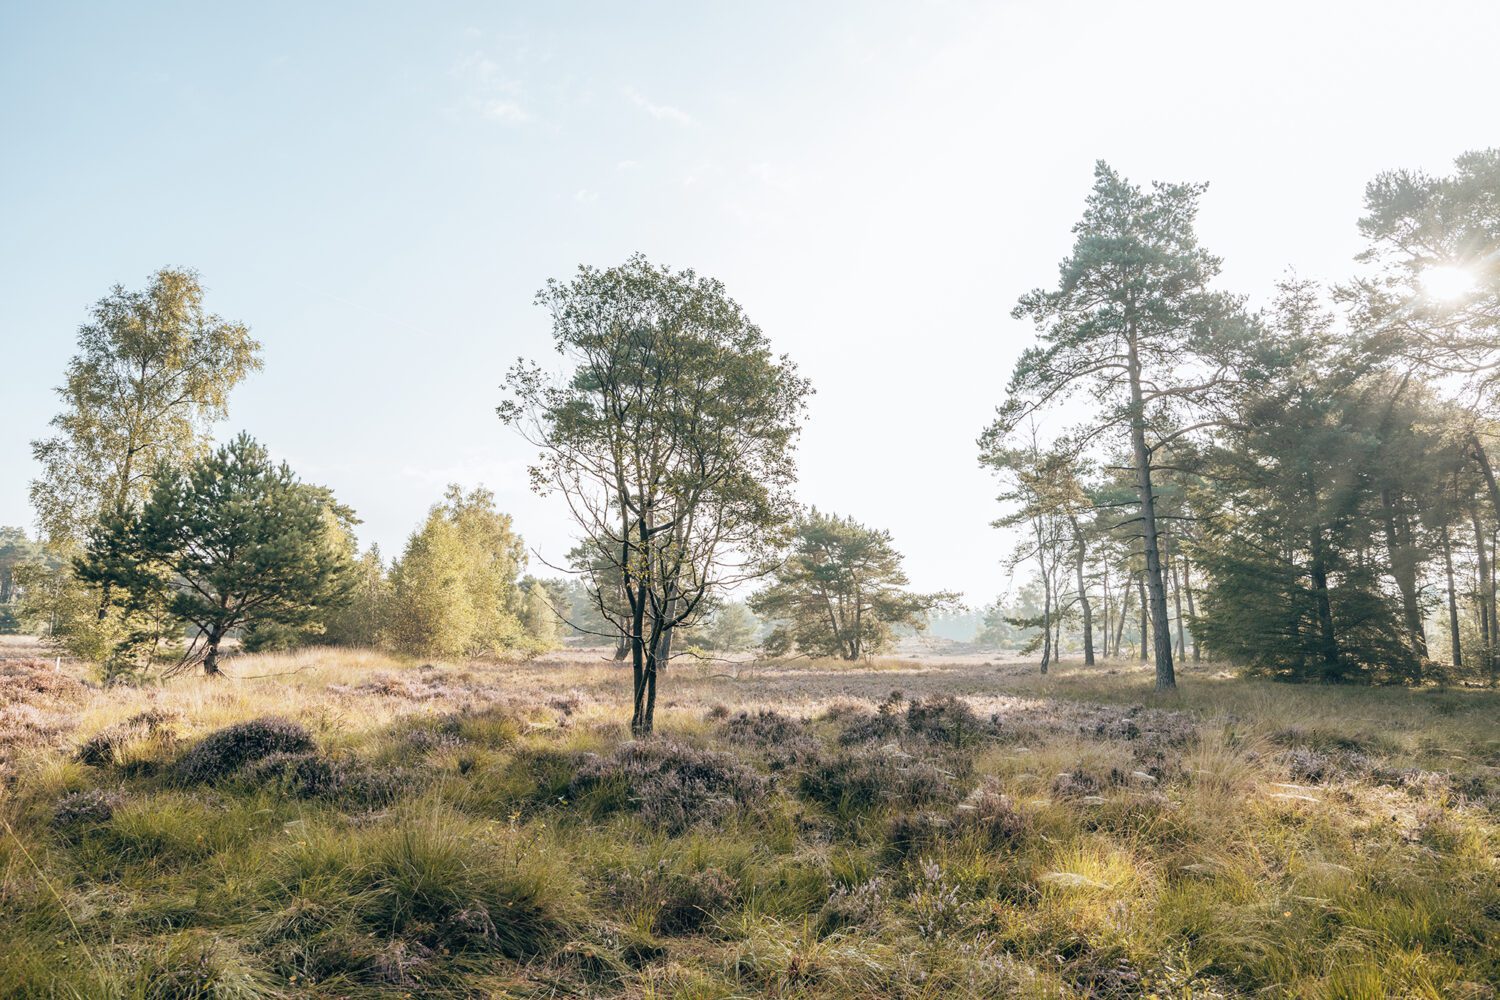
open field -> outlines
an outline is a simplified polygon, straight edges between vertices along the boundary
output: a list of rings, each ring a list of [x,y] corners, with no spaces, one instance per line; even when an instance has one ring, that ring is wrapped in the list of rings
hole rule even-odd
[[[521,664],[423,665],[347,649],[231,659],[229,680],[182,679],[160,687],[99,689],[14,641],[0,650],[0,820],[0,995],[8,997],[766,997],[1493,997],[1500,972],[1500,695],[1490,691],[1291,686],[1234,679],[1214,669],[1186,671],[1179,695],[1154,697],[1148,669],[1122,664],[1036,676],[1031,665],[962,658],[843,664],[675,664],[664,680],[656,740],[627,743],[628,671],[579,654]],[[286,721],[204,736],[265,716]]]

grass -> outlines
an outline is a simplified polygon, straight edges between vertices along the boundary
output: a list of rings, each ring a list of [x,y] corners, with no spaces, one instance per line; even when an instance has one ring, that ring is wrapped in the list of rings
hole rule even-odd
[[[151,688],[97,688],[53,660],[0,661],[0,997],[822,997],[1495,998],[1500,966],[1500,695],[1489,691],[1295,687],[1239,679],[1217,669],[1189,670],[1177,695],[1155,696],[1148,671],[1122,663],[1036,675],[1024,664],[923,660],[846,664],[675,665],[663,689],[657,741],[631,745],[623,726],[628,680],[619,667],[576,655],[515,664],[403,664],[374,652],[318,650],[231,660],[229,681],[186,678]]]

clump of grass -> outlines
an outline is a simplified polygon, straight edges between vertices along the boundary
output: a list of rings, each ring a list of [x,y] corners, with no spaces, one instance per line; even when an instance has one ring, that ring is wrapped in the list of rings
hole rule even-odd
[[[267,790],[290,797],[333,801],[373,808],[385,805],[394,800],[402,786],[412,780],[409,774],[393,769],[379,770],[345,758],[334,758],[315,752],[278,752],[251,762],[237,772],[236,778],[250,788]]]
[[[578,769],[571,787],[572,798],[589,800],[598,811],[629,810],[656,828],[678,833],[702,822],[723,822],[731,815],[761,800],[768,791],[765,777],[730,753],[696,748],[668,737],[626,742],[607,755],[589,754]]]
[[[364,828],[319,830],[279,852],[273,863],[272,887],[283,906],[267,920],[264,939],[282,944],[276,950],[283,970],[316,969],[367,982],[430,986],[463,971],[442,957],[494,954],[521,962],[549,952],[573,933],[580,913],[580,887],[564,858],[517,832],[472,820],[444,806],[406,809],[388,820]]]
[[[732,744],[752,748],[762,754],[771,770],[784,771],[805,763],[818,755],[823,745],[803,721],[773,710],[760,709],[755,712],[742,711],[726,718],[720,731],[723,739]]]
[[[740,902],[741,886],[736,878],[717,868],[676,870],[664,858],[655,865],[614,869],[605,878],[605,894],[612,902],[635,916],[638,927],[654,935],[679,936],[700,933]]]
[[[173,770],[177,782],[186,785],[202,784],[227,778],[249,763],[280,754],[304,754],[315,750],[314,741],[306,729],[299,724],[280,717],[264,717],[231,725],[208,734],[178,760]]]
[[[828,808],[841,818],[851,818],[894,803],[915,806],[956,802],[959,794],[951,775],[929,762],[891,747],[846,750],[809,764],[801,778],[800,791],[806,797]]]
[[[134,715],[122,722],[102,730],[79,745],[75,757],[79,762],[94,767],[121,766],[138,770],[146,769],[145,765],[167,759],[176,748],[177,738],[174,724],[177,720],[176,714],[153,707]]]
[[[876,927],[884,915],[889,904],[890,891],[883,876],[875,876],[856,885],[840,885],[835,887],[818,913],[818,924],[822,934],[857,929],[867,929]]]
[[[906,712],[906,726],[911,733],[937,743],[958,747],[969,746],[995,733],[995,725],[989,720],[981,720],[966,702],[950,694],[911,701]]]

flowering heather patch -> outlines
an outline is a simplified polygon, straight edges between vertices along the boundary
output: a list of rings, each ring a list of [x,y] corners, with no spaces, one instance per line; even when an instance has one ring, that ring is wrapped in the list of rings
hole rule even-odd
[[[299,724],[281,717],[264,717],[232,725],[208,734],[179,759],[174,769],[177,780],[187,785],[209,782],[229,777],[247,764],[278,754],[299,754],[315,750],[313,739],[306,729]]]
[[[696,748],[675,740],[660,737],[627,742],[608,755],[590,755],[579,768],[571,789],[575,798],[593,795],[607,807],[613,804],[635,813],[650,824],[675,833],[699,823],[719,821],[763,799],[768,787],[765,777],[730,753]]]

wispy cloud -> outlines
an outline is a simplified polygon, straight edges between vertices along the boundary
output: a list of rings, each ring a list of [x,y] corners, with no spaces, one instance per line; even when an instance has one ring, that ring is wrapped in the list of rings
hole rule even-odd
[[[511,123],[523,123],[531,120],[531,115],[516,101],[504,98],[479,102],[479,108],[484,117]]]
[[[669,105],[655,103],[633,88],[626,88],[625,94],[636,106],[657,120],[668,121],[679,125],[688,126],[694,124],[694,120],[691,115],[679,108]]]
[[[507,124],[521,124],[531,121],[533,116],[523,102],[523,86],[519,80],[506,75],[499,64],[483,53],[475,52],[460,59],[451,71],[451,75],[462,82],[467,92],[462,99],[468,110],[486,119]]]

